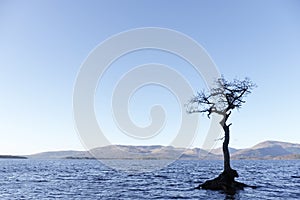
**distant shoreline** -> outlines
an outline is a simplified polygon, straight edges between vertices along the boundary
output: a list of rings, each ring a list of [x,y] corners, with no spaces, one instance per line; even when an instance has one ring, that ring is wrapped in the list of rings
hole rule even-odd
[[[76,151],[72,150],[64,151],[55,151],[45,152],[29,155],[0,155],[0,158],[9,159],[7,158],[16,159],[85,159],[120,160],[186,160],[223,160],[223,155],[222,148],[207,150],[198,148],[188,149],[178,148],[171,146],[163,146],[159,145],[145,146],[109,145],[111,146],[100,147],[92,149],[89,151]],[[278,141],[264,141],[250,148],[240,149],[229,148],[231,156],[231,160],[300,160],[300,144],[294,143],[289,143]]]
[[[0,159],[29,159],[27,157],[23,156],[19,156],[5,155],[0,155]]]
[[[7,160],[11,160],[9,159],[16,160],[20,159],[25,160],[114,160],[118,161],[127,160],[142,160],[140,161],[147,160],[151,160],[155,161],[164,160],[172,160],[195,161],[204,161],[202,160],[209,161],[223,161],[223,159],[204,159],[198,158],[200,159],[192,158],[191,159],[185,158],[179,158],[175,159],[165,158],[79,158],[75,157],[57,158],[29,158],[22,156],[12,156],[0,155],[0,160],[2,159]],[[299,155],[296,156],[298,157],[290,158],[251,158],[236,159],[232,159],[232,161],[275,161],[294,160],[300,160]]]

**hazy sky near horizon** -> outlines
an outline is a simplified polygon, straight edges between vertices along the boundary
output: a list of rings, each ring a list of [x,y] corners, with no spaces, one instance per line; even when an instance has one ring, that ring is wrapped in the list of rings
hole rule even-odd
[[[300,107],[297,102],[300,98],[299,88],[300,84],[300,2],[295,0],[239,1],[158,1],[130,0],[118,1],[114,0],[100,1],[52,1],[48,0],[44,1],[31,0],[27,1],[0,0],[0,89],[1,93],[0,104],[0,154],[27,154],[50,150],[83,149],[74,125],[72,105],[73,88],[82,63],[95,47],[109,37],[120,32],[135,28],[148,27],[161,27],[175,30],[188,35],[204,47],[217,66],[220,72],[228,79],[250,77],[258,86],[246,100],[247,102],[240,111],[235,111],[231,117],[231,136],[230,147],[245,148],[265,140],[276,140],[300,143],[300,137],[298,125]],[[138,93],[132,98],[136,103],[131,106],[133,120],[141,125],[149,123],[148,107],[152,105],[152,96],[156,103],[166,103],[167,116],[171,115],[166,136],[160,140],[167,144],[168,136],[174,128],[178,128],[176,116],[180,112],[176,106],[172,107],[176,102],[169,93],[150,85],[144,92]],[[195,91],[203,89],[202,77],[194,77],[193,72],[180,66],[189,67],[176,58],[158,51],[144,51],[123,59],[119,65],[126,65],[122,70],[116,66],[111,71],[113,75],[104,77],[103,90],[111,90],[104,85],[111,80],[117,80],[114,76],[123,74],[124,70],[142,63],[155,62],[170,64],[189,79]],[[200,133],[192,146],[201,146],[205,133]],[[99,117],[111,117],[100,111],[101,105],[99,100],[95,107]],[[200,124],[207,126],[206,116],[200,116]],[[99,87],[95,98],[101,98],[101,87]],[[135,144],[125,139],[124,144]]]

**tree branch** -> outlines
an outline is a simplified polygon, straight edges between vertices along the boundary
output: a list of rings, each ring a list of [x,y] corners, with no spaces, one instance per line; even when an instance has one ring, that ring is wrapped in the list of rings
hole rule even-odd
[[[251,90],[256,86],[247,78],[240,80],[234,79],[234,81],[230,82],[221,77],[222,78],[217,79],[215,83],[216,83],[216,87],[212,88],[209,92],[202,91],[197,93],[198,94],[189,101],[187,111],[189,113],[207,113],[207,117],[210,118],[211,113],[215,113],[223,116],[222,120],[225,124],[231,112],[228,112],[236,108],[240,108],[245,102],[243,99],[247,94],[251,93]]]

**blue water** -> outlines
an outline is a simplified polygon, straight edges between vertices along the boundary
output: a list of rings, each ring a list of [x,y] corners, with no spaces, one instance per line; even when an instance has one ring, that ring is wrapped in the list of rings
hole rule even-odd
[[[142,173],[124,172],[111,169],[102,164],[96,160],[26,160],[0,159],[0,199],[113,199],[300,199],[300,177],[300,161],[232,161],[233,168],[237,169],[240,175],[239,181],[252,185],[260,186],[256,189],[252,189],[248,188],[239,192],[233,196],[229,196],[221,192],[216,191],[196,190],[192,188],[208,179],[216,177],[222,170],[222,161],[178,161],[158,171]],[[160,161],[135,161],[135,166],[137,163],[141,166]],[[129,160],[113,161],[116,164],[129,164],[133,162]]]

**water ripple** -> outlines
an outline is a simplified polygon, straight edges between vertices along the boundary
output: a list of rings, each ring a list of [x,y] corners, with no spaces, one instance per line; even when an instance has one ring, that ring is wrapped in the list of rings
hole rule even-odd
[[[12,160],[2,159],[0,162],[0,199],[6,200],[7,199],[299,199],[300,195],[300,178],[299,178],[300,161],[232,161],[233,167],[238,170],[240,176],[238,180],[247,184],[261,186],[256,189],[247,188],[233,196],[229,196],[221,192],[201,190],[195,190],[194,187],[208,179],[216,177],[222,170],[222,161],[178,161],[159,171],[133,174],[111,170],[95,160]],[[134,161],[135,165],[145,165],[144,161]],[[132,162],[129,160],[121,162]]]

